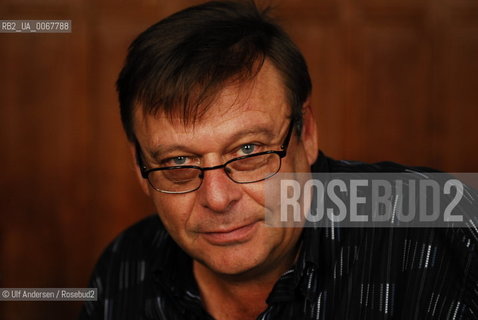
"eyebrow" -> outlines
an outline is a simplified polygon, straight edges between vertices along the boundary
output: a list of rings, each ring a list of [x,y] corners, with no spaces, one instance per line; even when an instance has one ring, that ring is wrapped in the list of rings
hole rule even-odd
[[[274,135],[270,128],[262,127],[258,127],[254,128],[250,128],[236,132],[227,139],[230,141],[229,146],[233,142],[245,137],[255,135],[262,135],[266,138],[272,141],[276,135]],[[190,150],[191,148],[187,146],[179,144],[172,144],[174,145],[164,146],[160,145],[155,147],[154,150],[149,150],[149,153],[152,158],[158,160],[160,155],[169,153],[173,151],[178,151],[191,152]]]

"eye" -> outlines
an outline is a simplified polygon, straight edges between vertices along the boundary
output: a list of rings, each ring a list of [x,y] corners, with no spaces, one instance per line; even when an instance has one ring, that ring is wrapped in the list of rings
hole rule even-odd
[[[176,166],[185,165],[186,163],[191,161],[190,158],[191,157],[183,156],[176,156],[178,157],[173,157],[166,159],[165,159],[162,161],[161,162],[162,165],[167,166]]]
[[[186,163],[187,157],[181,156],[173,158],[172,157],[172,161],[175,163],[173,164],[181,165]]]
[[[240,150],[243,154],[248,155],[254,153],[255,148],[256,150],[256,145],[252,144],[246,144],[242,146],[241,146]]]

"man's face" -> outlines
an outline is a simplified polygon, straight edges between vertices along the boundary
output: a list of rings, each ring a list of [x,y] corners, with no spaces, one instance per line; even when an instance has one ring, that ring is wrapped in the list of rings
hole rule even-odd
[[[152,200],[168,232],[181,247],[199,263],[216,273],[232,275],[261,273],[276,267],[295,253],[296,245],[301,232],[301,228],[272,228],[265,225],[265,216],[264,181],[247,184],[238,184],[229,179],[223,169],[205,171],[201,187],[196,191],[184,194],[167,194],[155,191],[144,179],[140,179],[143,187]],[[279,150],[286,135],[290,120],[290,109],[286,101],[284,87],[276,69],[266,62],[256,78],[247,84],[225,87],[202,119],[191,126],[184,126],[180,120],[172,120],[164,115],[146,116],[140,111],[135,113],[135,132],[143,151],[147,168],[180,165],[196,165],[206,167],[221,165],[228,160],[252,153],[270,150]],[[290,142],[287,155],[282,161],[281,172],[308,172],[317,154],[314,120],[305,119],[303,129],[304,133],[300,139],[295,132]]]

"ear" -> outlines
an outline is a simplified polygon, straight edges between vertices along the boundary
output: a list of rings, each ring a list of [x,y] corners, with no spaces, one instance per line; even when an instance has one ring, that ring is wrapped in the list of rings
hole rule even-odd
[[[135,168],[136,176],[143,191],[147,196],[150,196],[150,187],[148,181],[142,177],[140,167],[139,169],[138,163],[136,157],[136,149],[134,144],[130,142],[129,144],[130,154],[131,152],[134,168]]]
[[[311,165],[316,161],[318,154],[318,133],[316,120],[313,114],[312,109],[310,102],[310,98],[308,98],[304,104],[302,109],[303,119],[303,125],[302,129],[301,138],[305,151],[307,158],[308,164]]]

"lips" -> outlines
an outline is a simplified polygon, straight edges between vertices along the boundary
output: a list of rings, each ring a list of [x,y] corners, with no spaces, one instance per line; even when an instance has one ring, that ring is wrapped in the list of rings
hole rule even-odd
[[[227,245],[243,243],[249,240],[253,235],[257,227],[258,222],[254,222],[252,223],[235,228],[228,229],[223,231],[205,232],[201,234],[204,239],[210,243],[214,245]]]

